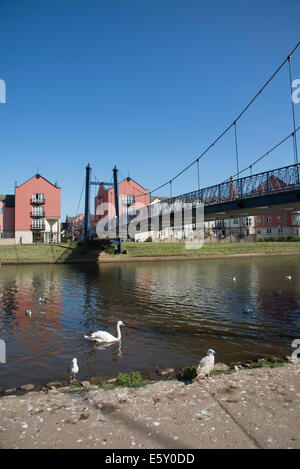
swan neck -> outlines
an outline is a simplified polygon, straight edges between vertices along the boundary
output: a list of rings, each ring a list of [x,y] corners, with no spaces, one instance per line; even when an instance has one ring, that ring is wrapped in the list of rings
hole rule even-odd
[[[121,339],[121,333],[120,326],[121,325],[117,324],[117,338],[118,340]]]

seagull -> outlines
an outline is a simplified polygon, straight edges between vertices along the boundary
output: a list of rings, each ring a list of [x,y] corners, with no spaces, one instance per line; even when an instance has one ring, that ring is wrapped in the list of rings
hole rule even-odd
[[[40,304],[41,303],[46,303],[47,302],[46,298],[41,297],[40,296],[38,300]]]
[[[253,312],[253,309],[249,307],[246,308],[242,311],[245,313],[249,313],[249,314]]]
[[[116,342],[121,340],[121,333],[120,326],[125,326],[125,325],[122,321],[118,321],[117,324],[117,337],[116,337],[109,333],[104,331],[98,331],[93,333],[89,336],[84,334],[84,338],[88,340],[95,341],[99,343],[109,343]]]
[[[78,372],[79,372],[79,368],[77,362],[77,358],[73,358],[70,373],[71,371],[71,375],[73,375],[73,380],[75,380],[75,377]]]
[[[25,312],[25,316],[26,315],[31,317],[32,313],[32,311],[30,310],[26,310]]]
[[[232,279],[235,283],[236,281],[236,277],[235,275]]]
[[[288,280],[291,280],[292,278],[292,276],[291,275],[287,275],[284,277]]]
[[[214,368],[214,357],[215,351],[211,349],[210,348],[207,352],[206,356],[201,359],[199,364],[197,368],[197,374],[196,378],[194,378],[193,382],[205,377],[209,375],[210,373]]]

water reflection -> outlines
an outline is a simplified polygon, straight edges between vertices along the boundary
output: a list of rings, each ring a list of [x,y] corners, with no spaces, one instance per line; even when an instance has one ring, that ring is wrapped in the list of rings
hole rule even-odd
[[[9,387],[30,382],[41,383],[56,379],[67,380],[66,370],[73,357],[77,357],[80,370],[80,379],[94,375],[113,377],[119,372],[135,370],[153,370],[157,366],[182,366],[188,363],[195,363],[208,348],[216,350],[216,359],[222,361],[240,360],[263,354],[283,355],[291,352],[291,341],[300,337],[299,264],[297,257],[280,258],[213,260],[207,261],[179,261],[86,266],[47,265],[43,266],[3,266],[0,270],[0,292],[4,293],[0,301],[0,336],[7,343],[7,363],[0,368],[0,387]],[[117,320],[122,320],[126,325],[122,331],[122,342],[105,345],[98,345],[84,340],[83,335],[100,329],[114,333]],[[33,310],[31,317],[24,314],[27,309]],[[281,290],[283,295],[274,295],[276,290]],[[47,302],[41,303],[39,297],[47,298]],[[292,275],[291,280],[286,279],[285,275]]]

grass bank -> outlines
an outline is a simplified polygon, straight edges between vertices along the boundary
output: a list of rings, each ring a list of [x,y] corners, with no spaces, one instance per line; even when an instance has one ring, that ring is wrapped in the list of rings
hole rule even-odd
[[[201,249],[186,249],[185,243],[177,243],[123,243],[123,247],[128,253],[121,255],[108,256],[104,259],[114,259],[145,258],[174,257],[193,258],[226,257],[244,255],[277,255],[300,254],[300,243],[296,242],[240,243],[206,243]]]
[[[186,249],[185,243],[129,243],[124,242],[123,247],[128,253],[121,255],[116,255],[107,253],[100,258],[100,262],[114,262],[134,260],[177,259],[215,258],[222,257],[272,255],[291,255],[300,254],[300,243],[296,242],[241,243],[220,243],[206,244],[200,249]],[[72,243],[47,244],[27,245],[8,245],[0,246],[0,263],[18,264],[35,263],[66,263],[95,262],[100,252],[101,248],[96,246],[90,249],[88,254],[84,254],[82,243]]]
[[[82,245],[75,243],[57,243],[59,244],[13,245],[6,245],[0,246],[0,262],[5,264],[6,263],[53,263],[76,262],[86,261],[90,256],[84,255]]]

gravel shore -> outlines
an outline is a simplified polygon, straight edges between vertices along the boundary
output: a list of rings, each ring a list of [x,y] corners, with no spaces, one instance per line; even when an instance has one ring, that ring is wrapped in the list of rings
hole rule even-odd
[[[29,392],[21,396],[5,396],[0,399],[0,448],[55,448],[160,449],[233,448],[300,448],[300,364],[289,364],[282,367],[241,370],[234,373],[212,376],[200,382],[187,385],[178,381],[162,381],[136,389],[128,388],[118,388],[108,391],[101,389],[77,392],[65,392],[54,389],[48,392]]]

